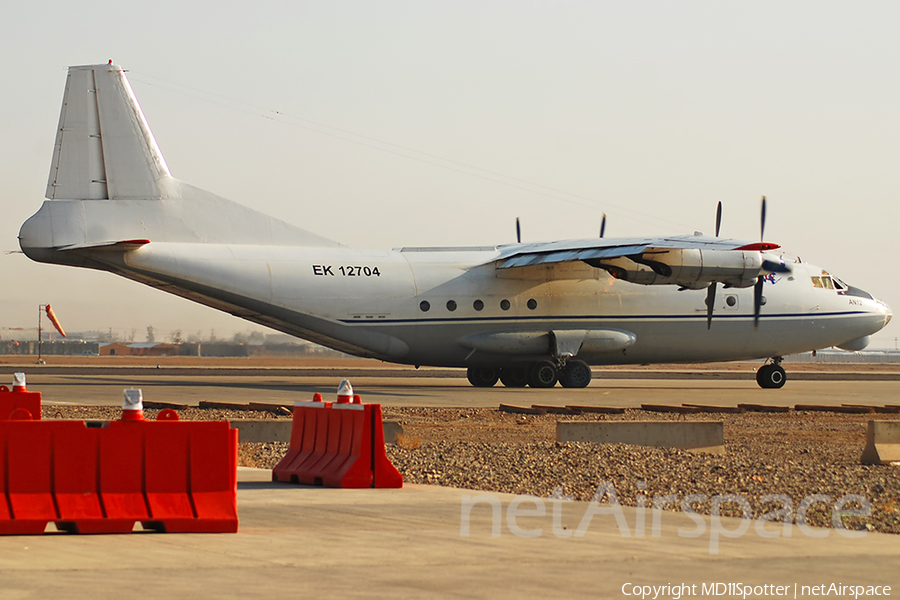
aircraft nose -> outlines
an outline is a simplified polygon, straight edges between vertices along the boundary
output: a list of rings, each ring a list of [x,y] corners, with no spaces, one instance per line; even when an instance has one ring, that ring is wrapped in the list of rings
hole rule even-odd
[[[884,328],[891,320],[892,316],[892,312],[890,308],[887,304],[861,289],[851,286],[847,286],[847,290],[846,294],[870,300],[872,304],[869,304],[870,309],[873,314],[883,316],[884,320],[880,328]]]
[[[877,315],[878,315],[884,318],[881,328],[886,327],[890,322],[892,318],[892,312],[889,306],[884,302],[871,296],[874,306],[872,312]]]

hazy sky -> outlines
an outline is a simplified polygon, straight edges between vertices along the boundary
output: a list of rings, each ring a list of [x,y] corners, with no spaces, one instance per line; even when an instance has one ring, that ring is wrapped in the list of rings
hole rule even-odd
[[[17,229],[42,203],[68,65],[114,61],[125,68],[173,176],[349,245],[380,248],[416,245],[494,244],[514,241],[514,219],[519,215],[526,241],[595,236],[603,211],[609,215],[607,236],[712,232],[716,201],[724,201],[723,236],[756,240],[760,195],[770,199],[766,238],[900,308],[896,253],[900,192],[900,4],[893,2],[393,2],[85,2],[9,2],[2,8],[0,123],[0,251],[17,250]],[[259,327],[105,273],[33,263],[19,253],[0,255],[0,327],[33,327],[37,304],[50,302],[68,330],[155,328],[159,339],[173,330],[225,334]],[[895,323],[877,337],[875,346],[894,347]]]

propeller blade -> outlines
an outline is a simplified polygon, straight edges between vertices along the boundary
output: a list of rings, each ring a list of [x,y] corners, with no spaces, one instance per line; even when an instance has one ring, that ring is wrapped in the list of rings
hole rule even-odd
[[[766,259],[762,261],[761,268],[765,271],[771,273],[791,273],[792,271],[790,267],[782,260],[778,262]]]
[[[517,243],[521,243],[521,234],[520,221],[518,217],[516,219],[516,231]]]
[[[717,285],[715,281],[709,285],[708,290],[706,301],[707,309],[707,317],[708,331],[711,327],[711,323],[714,309],[714,305]]]
[[[754,286],[754,328],[758,328],[763,295],[763,287],[765,279],[761,276],[759,276],[755,285]]]
[[[603,213],[601,224],[599,237],[603,239],[605,231],[607,217],[606,213]]]
[[[761,210],[761,229],[760,240],[762,241],[764,238],[764,234],[766,219],[766,197],[762,195]]]
[[[722,214],[722,203],[723,202],[719,201],[717,207],[716,219],[715,234],[716,237],[719,237],[719,233],[721,224]]]

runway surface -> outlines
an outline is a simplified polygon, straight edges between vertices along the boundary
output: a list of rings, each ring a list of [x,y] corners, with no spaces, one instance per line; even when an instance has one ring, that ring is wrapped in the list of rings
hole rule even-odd
[[[844,379],[840,380],[790,379],[781,390],[760,389],[753,379],[726,378],[712,374],[705,378],[683,378],[664,372],[625,374],[632,378],[605,379],[599,373],[588,388],[516,389],[499,386],[492,388],[474,388],[460,376],[415,376],[416,372],[393,371],[389,378],[367,370],[337,369],[326,375],[318,374],[280,375],[262,371],[255,375],[223,375],[216,369],[205,369],[195,375],[168,374],[167,370],[143,369],[125,373],[105,368],[83,368],[73,374],[44,374],[34,369],[26,370],[29,390],[42,392],[45,404],[121,405],[122,389],[130,387],[142,388],[144,400],[194,405],[204,400],[239,404],[261,402],[291,405],[297,400],[310,400],[313,393],[320,392],[327,398],[334,394],[341,379],[347,375],[363,400],[393,406],[493,407],[502,404],[590,405],[620,407],[638,407],[642,404],[679,404],[686,403],[735,405],[741,403],[777,405],[813,404],[900,404],[900,380]],[[12,378],[11,371],[21,367],[4,367],[0,372],[0,381]]]

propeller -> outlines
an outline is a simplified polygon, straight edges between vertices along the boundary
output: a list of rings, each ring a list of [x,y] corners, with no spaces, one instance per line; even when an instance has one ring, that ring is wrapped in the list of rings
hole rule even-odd
[[[765,225],[766,219],[766,197],[762,196],[761,206],[760,237],[760,241],[762,242],[764,238]]]
[[[754,286],[754,328],[758,328],[760,316],[760,311],[763,298],[763,294],[764,276],[758,276],[756,284]]]
[[[600,232],[599,237],[603,239],[605,231],[607,217],[606,213],[603,213],[600,229]]]
[[[754,328],[757,329],[759,324],[761,308],[763,300],[763,287],[765,280],[764,275],[759,275],[754,286]],[[760,242],[762,243],[764,236],[766,217],[766,197],[762,195],[761,207],[760,230]],[[766,264],[772,261],[764,261],[763,268],[767,266]]]
[[[720,228],[721,224],[722,216],[722,203],[720,200],[717,205],[716,221],[715,230],[715,237],[719,237]]]
[[[517,216],[516,221],[516,231],[517,243],[521,243],[521,235],[520,220]]]
[[[792,270],[782,261],[775,261],[764,258],[761,263],[761,269],[763,273],[757,276],[757,280],[754,286],[754,328],[758,328],[760,319],[761,307],[764,303],[763,290],[765,279],[769,273],[788,273]],[[739,249],[746,250],[763,251],[779,247],[776,245],[763,242],[766,222],[766,197],[762,195],[760,218],[760,243],[747,245]],[[707,306],[707,325],[710,330],[714,306],[717,282],[713,281],[708,287],[706,302]],[[719,236],[722,214],[722,203],[719,202],[717,208],[715,234]]]
[[[706,300],[707,310],[707,319],[708,331],[711,327],[712,316],[713,314],[717,283],[714,281],[709,284]],[[717,206],[715,232],[715,236],[719,237],[722,215],[722,203],[720,200]]]

